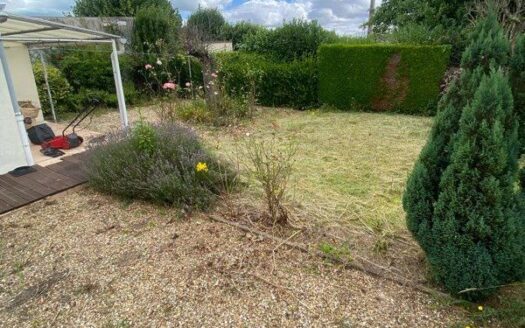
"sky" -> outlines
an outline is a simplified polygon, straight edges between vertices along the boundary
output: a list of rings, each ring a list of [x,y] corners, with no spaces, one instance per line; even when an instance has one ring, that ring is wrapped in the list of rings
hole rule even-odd
[[[359,35],[364,33],[361,25],[367,21],[370,0],[172,0],[172,5],[179,9],[184,19],[200,6],[210,8],[218,8],[229,22],[248,21],[270,27],[276,27],[287,21],[297,18],[309,20],[316,20],[324,27],[340,34]],[[69,13],[75,1],[71,0],[0,0],[7,3],[6,11],[18,14],[34,16],[60,16]],[[381,1],[377,0],[375,4],[379,5]]]

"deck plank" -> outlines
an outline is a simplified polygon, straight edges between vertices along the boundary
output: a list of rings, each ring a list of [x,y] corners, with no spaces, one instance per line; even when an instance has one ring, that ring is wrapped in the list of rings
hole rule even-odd
[[[20,177],[15,177],[8,174],[4,175],[0,175],[0,214],[5,213],[20,207],[87,182],[87,175],[84,164],[87,155],[82,153],[68,157],[68,159],[52,165],[45,167],[34,165],[35,172],[30,173]]]

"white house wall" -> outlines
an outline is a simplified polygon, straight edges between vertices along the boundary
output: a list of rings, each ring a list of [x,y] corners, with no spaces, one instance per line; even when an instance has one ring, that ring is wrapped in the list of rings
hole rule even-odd
[[[5,49],[8,63],[15,90],[17,101],[30,101],[39,108],[41,108],[39,97],[28,48],[22,44],[8,44]],[[43,123],[43,116],[41,110],[39,116],[36,120],[36,124]]]
[[[15,116],[7,86],[7,82],[5,76],[2,65],[0,65],[0,174],[3,174],[18,167],[27,165],[26,162],[23,145],[19,133]]]

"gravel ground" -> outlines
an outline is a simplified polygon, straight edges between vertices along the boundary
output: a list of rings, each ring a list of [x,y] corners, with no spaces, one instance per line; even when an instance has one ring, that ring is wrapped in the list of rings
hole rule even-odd
[[[137,202],[128,204],[84,188],[28,206],[0,218],[0,327],[316,327],[448,327],[465,319],[462,310],[441,305],[431,297],[389,282],[374,278],[358,271],[347,270],[269,240],[245,233],[231,226],[210,221],[204,213],[183,217],[176,211]]]

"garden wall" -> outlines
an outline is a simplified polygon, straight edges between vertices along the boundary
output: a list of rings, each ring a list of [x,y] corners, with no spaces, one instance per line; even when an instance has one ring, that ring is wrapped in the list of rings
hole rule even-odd
[[[383,112],[391,111],[412,114],[433,114],[435,110],[435,104],[440,94],[440,85],[448,65],[451,51],[449,46],[424,46],[389,44],[333,44],[321,46],[319,50],[319,89],[320,101],[325,104],[332,105],[342,109],[351,109],[356,107],[362,109]]]

